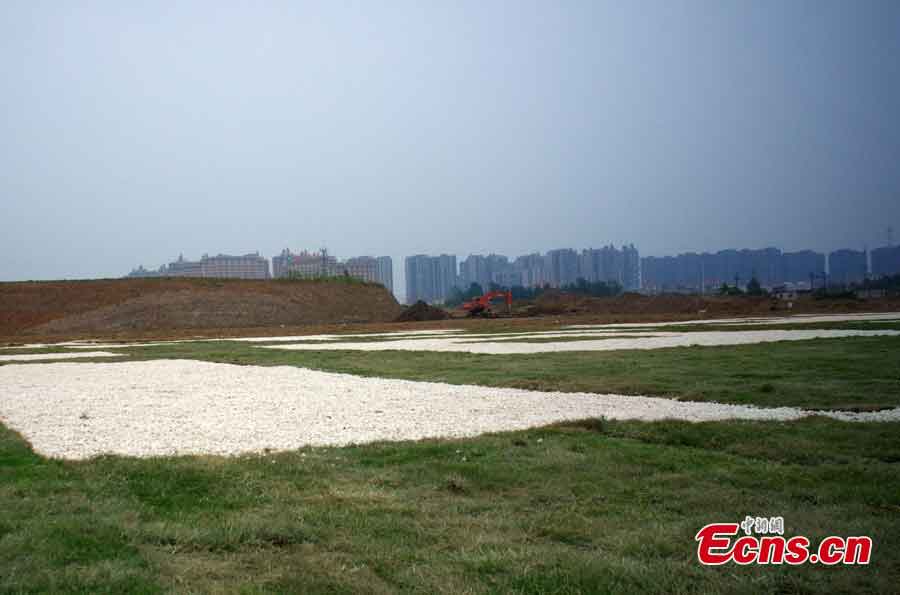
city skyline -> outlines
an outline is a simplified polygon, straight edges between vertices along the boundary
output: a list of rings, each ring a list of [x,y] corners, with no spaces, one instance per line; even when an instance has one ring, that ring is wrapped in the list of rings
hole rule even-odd
[[[786,252],[811,250],[825,254],[839,250],[872,250],[888,245],[888,237],[892,235],[893,245],[900,244],[900,225],[894,226],[883,226],[878,233],[873,232],[871,242],[863,242],[857,245],[845,245],[834,242],[822,242],[808,246],[795,242],[773,243],[754,243],[739,248],[724,246],[694,247],[685,242],[678,242],[677,245],[690,245],[685,249],[662,250],[646,253],[641,249],[642,258],[646,256],[662,257],[685,253],[712,253],[728,249],[744,249],[759,250],[771,247],[777,247]],[[140,265],[148,265],[152,268],[152,263],[163,263],[171,260],[172,254],[168,247],[159,247],[154,252],[160,256],[137,256],[124,258],[122,267],[114,267],[111,261],[93,266],[94,273],[79,274],[75,272],[59,274],[41,273],[16,277],[0,275],[0,281],[111,278],[121,277],[123,270],[128,270]],[[481,249],[443,250],[432,248],[386,254],[396,262],[401,262],[406,256],[417,253],[430,254],[452,253],[460,262],[471,254],[527,254],[537,252],[544,253],[558,248],[564,244],[555,245],[544,242],[538,245],[518,250],[497,247]],[[226,253],[242,254],[253,253],[276,255],[284,249],[284,241],[269,241],[251,245],[245,242],[229,242],[227,246],[247,246],[241,249],[225,249]],[[625,239],[579,244],[589,248],[601,247],[608,244],[619,245],[631,243],[641,248],[642,242]],[[185,254],[204,254],[211,253],[204,244],[194,248],[186,248],[181,252]],[[333,254],[340,259],[352,258],[350,250],[342,250]],[[329,243],[320,240],[314,243],[318,248],[313,249],[311,244],[306,246],[307,250],[317,250]],[[373,254],[364,247],[358,254]],[[188,241],[186,246],[197,246],[196,242]],[[41,263],[36,263],[38,272],[42,269]],[[213,241],[213,245],[225,245]],[[395,271],[395,285],[398,276]]]
[[[177,260],[156,269],[135,268],[126,276],[237,276],[225,272],[227,266],[236,267],[244,278],[276,278],[287,275],[289,269],[308,277],[348,274],[358,278],[383,284],[403,303],[423,298],[427,301],[441,301],[453,287],[464,288],[474,282],[486,289],[492,285],[533,287],[569,285],[582,278],[590,282],[614,282],[627,291],[659,292],[688,290],[706,292],[722,284],[747,283],[753,276],[769,289],[784,284],[802,286],[827,281],[839,284],[857,283],[867,278],[900,273],[900,246],[883,246],[869,250],[839,249],[826,252],[811,250],[790,251],[771,246],[766,248],[725,248],[717,251],[687,252],[662,256],[642,255],[634,244],[613,245],[600,243],[601,248],[562,248],[511,256],[495,253],[481,254],[470,252],[463,258],[452,254],[423,254],[402,256],[396,260],[403,265],[394,268],[392,256],[359,256],[340,258],[323,249],[293,252],[286,248],[269,259],[255,252],[240,256],[221,254],[211,257],[205,252],[199,261],[191,261],[180,254]],[[264,263],[264,270],[257,269],[259,262]]]

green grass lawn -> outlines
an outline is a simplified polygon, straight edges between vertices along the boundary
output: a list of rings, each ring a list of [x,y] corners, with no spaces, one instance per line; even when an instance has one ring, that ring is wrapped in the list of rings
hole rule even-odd
[[[260,348],[251,344],[234,342],[186,343],[128,349],[132,359],[181,358],[238,364],[298,366],[357,375],[492,386],[502,386],[549,391],[588,392],[663,396],[688,400],[779,406],[868,410],[900,406],[900,337],[854,337],[719,347],[698,347],[635,351],[577,352],[506,355],[396,351],[294,351]]]
[[[593,420],[475,438],[322,448],[240,457],[99,458],[81,462],[51,460],[35,455],[20,436],[0,425],[0,593],[54,592],[565,593],[745,593],[892,592],[900,578],[900,423],[855,424],[810,417],[797,422],[640,423]],[[120,350],[131,359],[182,358],[241,364],[290,365],[372,376],[570,391],[616,392],[765,405],[871,408],[900,406],[900,337],[865,337],[725,347],[498,356],[422,352],[278,351],[236,342],[182,343]],[[829,535],[870,535],[875,542],[872,565],[857,567],[702,567],[696,560],[695,533],[708,522],[739,522],[746,516],[784,516],[787,535],[805,535],[815,541]]]
[[[707,424],[590,422],[471,439],[320,449],[238,458],[194,457],[139,459],[105,457],[85,462],[50,461],[34,455],[17,435],[0,426],[0,592],[179,592],[474,593],[507,592],[534,593],[891,592],[900,578],[900,459],[899,424],[864,425],[809,419],[787,424],[740,422]],[[875,543],[872,564],[866,567],[702,567],[695,560],[694,533],[707,522],[741,520],[747,515],[784,515],[787,533],[819,539],[831,534],[872,536]]]

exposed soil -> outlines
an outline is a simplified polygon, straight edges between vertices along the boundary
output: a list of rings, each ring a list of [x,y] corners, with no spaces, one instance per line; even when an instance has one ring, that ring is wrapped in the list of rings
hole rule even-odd
[[[580,315],[601,316],[610,322],[651,322],[692,318],[716,318],[738,316],[764,316],[806,313],[839,313],[895,311],[900,307],[900,299],[817,299],[810,296],[803,296],[793,301],[792,308],[788,309],[787,302],[767,297],[733,296],[704,296],[671,294],[651,296],[636,294],[625,294],[617,297],[595,298],[551,291],[541,295],[532,307],[531,312],[544,315]]]
[[[444,309],[432,306],[421,300],[404,309],[402,313],[396,318],[396,322],[431,321],[448,319],[449,315]]]
[[[674,295],[656,296],[627,295],[611,298],[593,298],[563,294],[545,294],[536,302],[514,302],[513,317],[490,319],[468,317],[419,321],[394,322],[404,310],[381,286],[333,283],[186,279],[130,279],[116,280],[0,283],[0,345],[87,339],[121,341],[375,332],[454,328],[482,331],[518,331],[551,330],[567,324],[596,324],[675,321],[744,316],[779,316],[802,313],[880,312],[900,311],[900,300],[883,298],[860,300],[817,300],[805,295],[795,301],[793,309],[765,298]],[[190,302],[200,302],[196,315],[184,310]],[[213,321],[223,326],[198,326],[195,319]],[[219,307],[231,314],[225,315],[214,310]],[[166,311],[175,307],[177,315]],[[123,318],[115,313],[130,313]]]
[[[22,336],[100,335],[132,331],[145,332],[190,329],[220,329],[337,323],[389,322],[396,318],[402,309],[392,295],[380,285],[356,283],[317,281],[264,281],[196,279],[123,279],[115,280],[0,283],[0,336]]]

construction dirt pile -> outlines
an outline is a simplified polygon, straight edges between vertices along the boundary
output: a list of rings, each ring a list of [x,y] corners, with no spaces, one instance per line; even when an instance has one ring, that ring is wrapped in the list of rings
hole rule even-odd
[[[211,279],[121,279],[107,280],[0,283],[0,336],[98,334],[134,331],[154,331],[172,329],[221,329],[352,322],[391,322],[403,310],[388,290],[376,284],[324,280],[306,281]]]
[[[394,321],[399,322],[431,321],[448,319],[449,315],[446,311],[440,308],[432,306],[421,300],[403,310],[403,311]]]

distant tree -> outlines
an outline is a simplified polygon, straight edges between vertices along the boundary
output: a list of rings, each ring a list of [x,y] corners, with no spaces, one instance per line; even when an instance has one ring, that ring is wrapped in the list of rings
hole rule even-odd
[[[446,306],[455,307],[461,305],[465,300],[465,296],[460,288],[454,286],[450,291],[444,302]]]
[[[544,289],[542,286],[528,288],[520,285],[517,285],[510,288],[514,300],[530,300],[535,299],[543,293]]]
[[[533,299],[536,297],[536,293],[540,290],[537,288],[527,288],[521,285],[517,285],[510,288],[510,292],[511,292],[514,300],[526,300]]]
[[[727,296],[735,296],[744,295],[744,293],[739,287],[735,286],[729,286],[728,284],[723,282],[722,286],[719,289],[719,294]]]
[[[861,286],[865,289],[879,289],[887,291],[885,292],[897,293],[900,289],[900,274],[893,275],[888,275],[873,279],[865,279]]]
[[[582,278],[578,278],[575,283],[566,285],[560,288],[565,292],[582,294],[597,297],[606,297],[622,294],[622,286],[615,282],[606,282],[602,281],[590,282]]]
[[[481,296],[485,294],[483,287],[478,283],[472,282],[469,287],[465,293],[465,299],[470,300]]]
[[[765,295],[766,292],[763,289],[758,279],[754,276],[750,280],[747,285],[746,291],[747,295],[754,296],[758,296]]]

